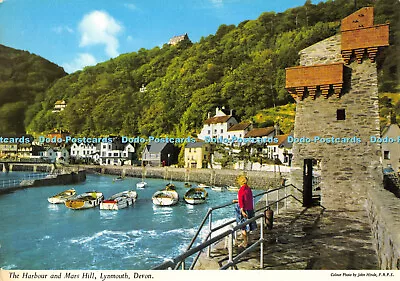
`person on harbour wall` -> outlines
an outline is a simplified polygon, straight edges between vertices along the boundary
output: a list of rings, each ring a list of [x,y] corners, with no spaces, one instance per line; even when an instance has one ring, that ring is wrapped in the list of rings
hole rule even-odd
[[[239,176],[238,181],[241,187],[238,192],[238,199],[232,201],[238,203],[236,206],[236,220],[238,224],[245,222],[247,219],[251,219],[254,215],[254,207],[252,190],[248,185],[248,180],[246,176]],[[243,242],[238,246],[246,248],[248,245],[248,236],[247,232],[257,229],[256,221],[242,228],[242,232]]]

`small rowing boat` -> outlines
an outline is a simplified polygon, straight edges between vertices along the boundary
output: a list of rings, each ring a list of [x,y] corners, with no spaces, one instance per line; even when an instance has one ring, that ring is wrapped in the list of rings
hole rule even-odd
[[[103,201],[104,197],[102,192],[94,191],[90,191],[81,194],[73,198],[66,201],[65,202],[65,206],[71,209],[77,210],[80,209],[85,209],[92,208],[97,206]]]
[[[113,195],[109,198],[105,200],[100,203],[100,209],[105,210],[117,210],[125,208],[131,205],[133,205],[137,198],[137,192],[132,190],[128,190],[126,191],[120,192]]]
[[[157,192],[153,194],[152,199],[154,205],[161,206],[171,206],[177,204],[179,200],[179,195],[176,190],[174,185],[172,184],[168,184],[164,190],[157,191]]]
[[[53,196],[48,198],[48,202],[54,204],[66,203],[64,202],[69,199],[70,199],[75,196],[76,192],[75,189],[72,188],[61,192]]]
[[[184,198],[185,202],[192,205],[195,205],[204,203],[206,201],[206,197],[208,196],[207,192],[204,188],[196,187],[195,188],[191,188],[185,193]]]

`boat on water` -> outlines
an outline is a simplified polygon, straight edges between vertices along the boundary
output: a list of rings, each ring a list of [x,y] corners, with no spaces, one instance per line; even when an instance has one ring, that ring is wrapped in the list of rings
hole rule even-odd
[[[94,191],[90,191],[80,194],[75,197],[65,201],[65,206],[69,208],[74,210],[92,208],[97,206],[103,201],[104,197],[104,196],[102,192]]]
[[[204,184],[199,184],[198,187],[203,188],[210,188],[211,186]]]
[[[189,204],[194,205],[201,204],[205,202],[208,195],[207,191],[204,188],[196,187],[195,188],[191,188],[185,193],[184,198],[185,202]]]
[[[76,190],[72,188],[61,192],[53,196],[48,198],[48,202],[54,204],[66,203],[64,202],[67,200],[73,198],[76,194]]]
[[[141,189],[146,188],[148,184],[147,183],[146,181],[145,183],[145,179],[146,171],[144,167],[143,166],[142,177],[142,181],[137,183],[136,186],[137,188]]]
[[[159,206],[171,206],[177,204],[179,200],[179,195],[174,185],[172,184],[167,184],[166,188],[163,190],[157,191],[157,192],[153,194],[152,199],[153,204]]]
[[[236,186],[226,186],[225,188],[229,191],[234,191],[235,192],[239,191],[240,187]]]
[[[211,189],[215,191],[222,192],[226,189],[225,188],[224,186],[211,186]]]
[[[192,184],[188,182],[185,182],[184,185],[185,188],[191,188],[192,186]]]
[[[136,182],[136,187],[141,189],[146,188],[148,184],[147,183],[147,182],[142,181],[137,183]]]
[[[125,177],[119,176],[115,178],[114,177],[113,182],[117,181],[121,181],[125,179]]]
[[[125,208],[131,205],[133,205],[137,198],[137,192],[132,190],[128,190],[126,191],[120,192],[113,195],[100,203],[100,209],[105,210],[117,210]]]

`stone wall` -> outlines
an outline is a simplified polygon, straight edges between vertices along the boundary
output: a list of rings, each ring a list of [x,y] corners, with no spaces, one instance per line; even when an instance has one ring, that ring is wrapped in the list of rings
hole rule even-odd
[[[53,177],[46,178],[42,179],[30,180],[26,180],[22,181],[20,185],[26,187],[38,187],[42,186],[61,185],[73,184],[85,181],[86,179],[86,171],[84,170],[83,170],[75,172],[71,172],[67,174],[62,174],[56,175]]]
[[[268,189],[277,187],[280,181],[280,177],[279,173],[270,172],[248,171],[244,172],[240,170],[205,169],[190,169],[166,167],[159,168],[155,167],[146,167],[145,171],[140,167],[135,167],[115,166],[111,167],[93,166],[80,166],[89,171],[87,172],[92,172],[106,174],[137,177],[141,178],[144,171],[147,178],[159,178],[170,179],[178,181],[187,181],[219,186],[230,185],[236,185],[236,177],[244,173],[249,177],[249,183],[253,188],[260,189]]]
[[[379,114],[376,64],[372,63],[367,59],[361,64],[354,62],[345,67],[342,96],[338,98],[331,93],[326,99],[317,92],[315,99],[307,97],[297,102],[294,134],[294,138],[310,138],[310,143],[293,143],[293,158],[291,176],[291,182],[296,186],[302,189],[304,159],[313,159],[318,160],[321,177],[321,184],[322,206],[332,209],[362,209],[366,198],[366,187],[382,185],[383,179],[380,157],[381,152],[380,145],[369,142],[370,136],[379,136]],[[300,51],[300,65],[307,65],[341,62],[340,45],[341,39],[340,35],[336,35]],[[337,109],[345,109],[345,120],[337,120]],[[321,138],[330,139],[334,137],[339,139],[334,143],[321,142]]]
[[[400,269],[400,211],[399,198],[395,197],[391,192],[378,188],[369,188],[368,193],[368,198],[366,206],[369,218],[371,223],[371,227],[378,257],[379,265],[381,269]]]

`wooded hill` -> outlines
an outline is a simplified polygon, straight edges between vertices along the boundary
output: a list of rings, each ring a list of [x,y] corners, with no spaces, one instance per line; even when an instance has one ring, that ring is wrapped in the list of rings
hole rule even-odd
[[[17,50],[0,45],[0,135],[25,133],[25,126],[29,124],[37,112],[41,108],[40,103],[45,97],[45,92],[54,81],[66,75],[62,68],[38,56],[29,53],[29,52]]]
[[[122,134],[127,135],[166,135],[181,137],[198,132],[207,116],[207,112],[214,112],[216,106],[223,106],[235,110],[237,117],[242,120],[258,121],[257,114],[262,110],[293,101],[284,88],[285,80],[285,67],[298,65],[298,51],[339,32],[340,20],[361,7],[368,5],[375,5],[375,17],[376,23],[391,21],[391,44],[377,60],[380,71],[380,90],[388,92],[399,91],[398,68],[400,3],[396,0],[358,0],[356,9],[354,1],[344,0],[322,2],[314,6],[309,0],[301,7],[290,9],[282,13],[267,12],[260,15],[258,19],[244,21],[237,26],[231,25],[221,25],[214,35],[205,36],[196,44],[184,40],[176,46],[165,45],[161,48],[157,47],[150,50],[142,49],[137,52],[132,52],[66,76],[58,80],[27,111],[26,117],[35,115],[26,130],[31,133],[45,132],[55,128],[67,130],[73,134],[90,135]],[[56,100],[64,100],[68,103],[66,109],[59,113],[51,113]],[[145,93],[139,90],[142,85],[146,86]]]

